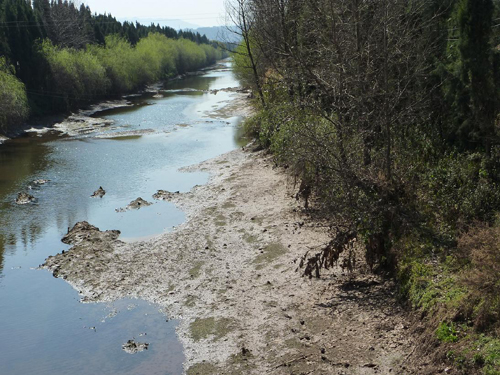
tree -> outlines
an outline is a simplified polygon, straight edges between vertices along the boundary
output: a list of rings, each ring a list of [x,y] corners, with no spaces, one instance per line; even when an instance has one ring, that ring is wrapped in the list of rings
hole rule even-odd
[[[27,98],[24,86],[15,76],[13,66],[8,65],[4,57],[0,57],[0,108],[3,108],[0,112],[0,130],[3,131],[12,130],[17,125],[23,122],[27,118],[28,112],[28,107]]]
[[[495,140],[495,132],[494,125],[498,102],[497,90],[494,85],[493,66],[493,50],[491,44],[492,28],[493,0],[461,0],[458,7],[459,41],[458,46],[460,53],[460,79],[464,88],[462,106],[462,110],[467,114],[470,110],[470,115],[466,115],[459,127],[459,131],[473,142],[479,142],[487,153],[490,153],[492,144]]]
[[[262,87],[261,78],[259,74],[258,67],[259,62],[253,41],[254,25],[254,21],[252,17],[251,2],[250,0],[228,0],[225,4],[227,16],[229,17],[230,24],[233,24],[237,27],[228,29],[242,38],[242,42],[243,48],[236,52],[244,55],[249,64],[248,68],[250,69],[253,76],[253,83],[257,91],[261,104],[265,109],[266,103]]]

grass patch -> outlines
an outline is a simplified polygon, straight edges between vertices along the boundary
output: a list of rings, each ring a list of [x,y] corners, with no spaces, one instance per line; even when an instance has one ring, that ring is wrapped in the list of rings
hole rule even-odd
[[[216,319],[212,317],[208,318],[198,319],[191,323],[190,328],[191,336],[194,341],[198,341],[213,336],[213,341],[216,341],[227,335],[229,332],[233,331],[235,327],[235,323],[233,319],[224,318]]]
[[[243,237],[244,241],[250,244],[256,243],[258,241],[258,237],[257,236],[246,233],[245,234]]]
[[[196,264],[190,269],[189,274],[191,278],[195,278],[199,277],[201,270],[202,266],[206,263],[202,261],[199,261],[194,263]]]
[[[231,355],[228,361],[227,366],[230,371],[231,375],[245,375],[251,373],[251,371],[255,366],[249,360],[255,357],[253,355],[251,352],[246,352],[244,355],[241,351]]]
[[[196,301],[199,299],[196,296],[192,295],[188,295],[184,302],[184,305],[188,307],[193,307],[196,305]]]
[[[265,265],[275,260],[281,256],[287,253],[287,249],[283,245],[279,243],[272,243],[264,247],[261,254],[256,257],[253,263],[257,265],[257,269],[261,268]]]
[[[475,341],[474,345],[477,349],[477,353],[474,355],[473,359],[477,365],[483,365],[483,373],[486,375],[500,375],[500,339],[492,338],[484,335],[480,335],[478,339]]]
[[[225,203],[221,206],[225,209],[235,208],[237,207],[234,203],[228,202]]]
[[[454,323],[450,323],[442,322],[436,331],[436,336],[439,341],[447,343],[453,342],[457,342],[458,340],[457,331],[455,327]]]
[[[499,264],[498,247],[498,236],[494,233],[495,227],[485,229],[480,227],[477,234],[463,237],[459,240],[458,246],[446,250],[436,247],[422,248],[416,240],[405,244],[404,252],[411,255],[399,261],[397,278],[400,284],[400,296],[411,303],[413,307],[428,315],[428,333],[433,335],[449,362],[463,373],[480,373],[488,375],[500,375],[500,344],[498,323],[500,300],[498,296]]]
[[[227,226],[226,217],[221,214],[220,214],[216,216],[215,221],[215,225],[218,226]]]
[[[213,364],[204,362],[205,363],[198,363],[193,365],[187,370],[186,374],[189,375],[213,375],[218,374],[222,371],[221,370],[220,368]]]

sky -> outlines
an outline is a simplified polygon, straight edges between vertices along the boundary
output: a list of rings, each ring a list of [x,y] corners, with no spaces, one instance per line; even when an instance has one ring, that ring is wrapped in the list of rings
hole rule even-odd
[[[84,3],[89,6],[93,12],[110,14],[119,19],[133,19],[137,18],[158,19],[180,19],[189,23],[201,26],[219,26],[224,24],[224,0],[133,0],[82,0],[74,2]]]

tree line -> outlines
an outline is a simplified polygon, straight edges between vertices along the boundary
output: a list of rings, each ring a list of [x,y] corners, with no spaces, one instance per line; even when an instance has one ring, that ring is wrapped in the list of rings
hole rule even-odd
[[[328,216],[333,224],[332,240],[323,250],[304,259],[305,274],[313,276],[334,264],[351,240],[356,237],[364,243],[366,261],[375,272],[391,272],[400,282],[402,295],[418,307],[441,312],[440,319],[456,319],[461,322],[473,322],[477,331],[500,330],[500,125],[500,2],[496,0],[373,0],[232,0],[227,7],[229,16],[237,25],[242,41],[234,55],[237,74],[243,82],[254,89],[258,114],[246,122],[247,129],[275,154],[277,160],[302,181],[299,195],[314,198],[314,209]],[[455,316],[450,316],[449,308],[452,303]]]
[[[188,31],[177,31],[171,28],[152,24],[148,26],[129,22],[121,23],[109,14],[93,14],[88,6],[82,5],[78,8],[72,1],[52,0],[0,0],[0,99],[0,130],[5,131],[14,129],[25,120],[29,114],[36,116],[67,111],[94,101],[136,90],[149,83],[201,68],[221,58],[224,54],[217,44],[208,40],[206,36]]]

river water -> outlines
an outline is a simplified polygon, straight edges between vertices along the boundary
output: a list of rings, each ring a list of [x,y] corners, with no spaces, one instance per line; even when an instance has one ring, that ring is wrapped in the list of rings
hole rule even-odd
[[[240,119],[223,110],[236,97],[233,93],[220,91],[215,95],[207,91],[239,86],[226,62],[225,68],[210,71],[206,74],[168,83],[155,92],[129,97],[129,107],[106,110],[93,115],[114,122],[94,131],[88,131],[70,136],[51,131],[42,135],[33,133],[0,145],[0,334],[0,373],[4,375],[22,374],[178,374],[182,372],[183,350],[175,335],[176,322],[171,320],[156,306],[140,300],[122,300],[104,304],[81,303],[77,291],[62,280],[54,278],[48,271],[36,269],[46,258],[68,248],[59,240],[76,222],[85,220],[103,230],[119,229],[122,240],[132,241],[162,233],[183,222],[184,214],[170,203],[153,201],[152,196],[157,190],[188,191],[195,185],[206,183],[208,175],[201,173],[181,173],[177,169],[211,158],[238,147],[237,129]],[[147,351],[128,355],[121,345],[132,339],[150,344]],[[115,212],[138,197],[155,204],[136,211]],[[21,206],[14,203],[19,191],[27,191],[37,198],[36,203]],[[89,197],[100,185],[107,191],[102,199]],[[31,182],[38,179],[49,179],[48,184],[37,186]]]

